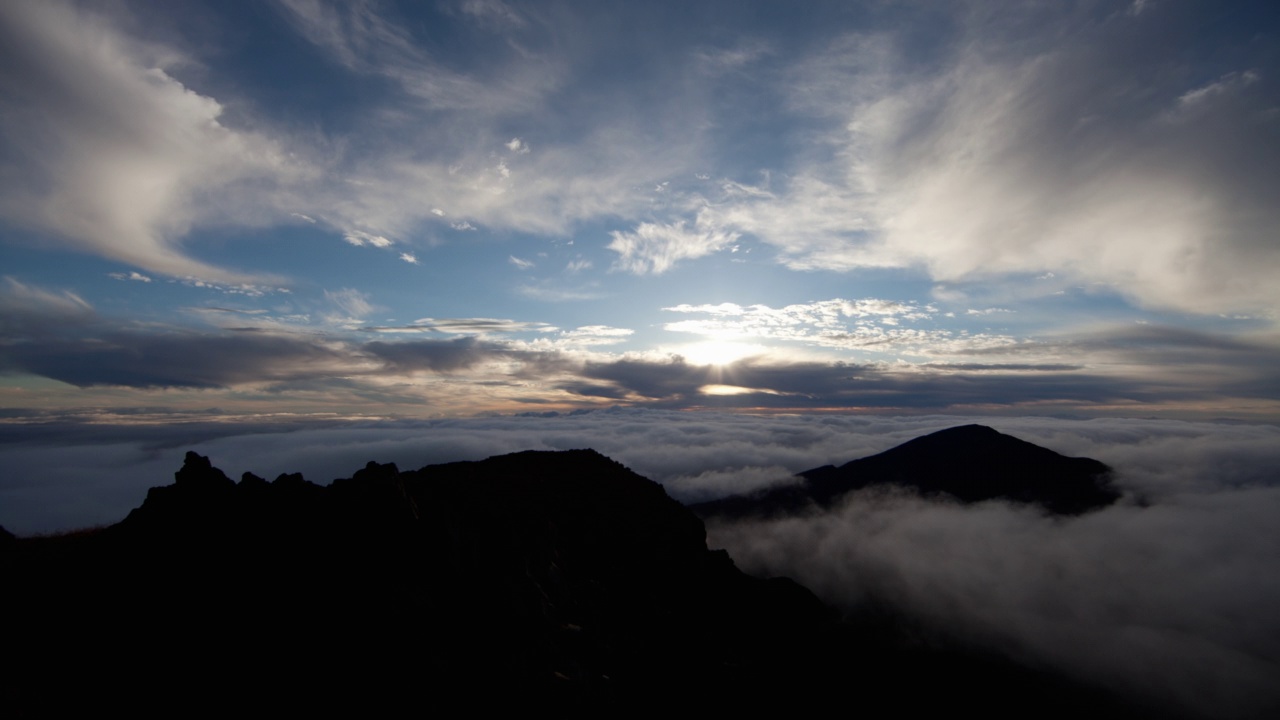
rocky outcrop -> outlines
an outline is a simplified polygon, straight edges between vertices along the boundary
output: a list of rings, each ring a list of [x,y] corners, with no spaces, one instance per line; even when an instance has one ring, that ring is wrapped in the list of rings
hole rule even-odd
[[[826,672],[820,666],[836,617],[809,592],[791,581],[754,579],[739,572],[725,553],[707,550],[702,522],[653,483],[592,450],[526,453],[400,472],[395,465],[374,463],[326,487],[286,474],[269,483],[249,473],[237,484],[201,456],[189,452],[174,484],[150,490],[144,503],[121,523],[68,543],[52,537],[33,545],[6,567],[23,589],[17,613],[28,618],[19,648],[97,685],[107,695],[128,687],[133,674],[165,697],[190,692],[228,700],[250,690],[308,703],[367,703],[369,688],[489,702],[501,699],[609,706],[659,703],[689,692],[727,702],[758,682]],[[94,661],[127,649],[131,665]]]

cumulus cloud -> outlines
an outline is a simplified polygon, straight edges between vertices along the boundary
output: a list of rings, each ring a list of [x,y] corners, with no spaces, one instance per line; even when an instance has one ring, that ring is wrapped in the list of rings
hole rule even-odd
[[[407,252],[401,252],[399,258],[403,261],[409,264],[414,264],[412,265],[420,264],[415,254]]]
[[[733,243],[740,235],[735,232],[711,230],[696,223],[694,228],[686,229],[684,221],[670,224],[641,223],[632,231],[611,231],[612,240],[607,247],[621,256],[615,261],[614,268],[637,275],[658,274],[666,272],[682,260],[694,259],[714,253]]]

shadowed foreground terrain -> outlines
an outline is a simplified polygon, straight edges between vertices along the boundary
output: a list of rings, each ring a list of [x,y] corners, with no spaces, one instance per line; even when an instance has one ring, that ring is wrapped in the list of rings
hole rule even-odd
[[[322,487],[290,474],[270,482],[247,473],[237,484],[196,453],[188,453],[173,485],[151,488],[144,503],[116,526],[46,538],[12,539],[0,543],[7,631],[4,703],[19,716],[42,716],[72,710],[121,708],[145,712],[194,707],[379,711],[447,709],[442,703],[576,707],[798,708],[833,702],[870,713],[973,710],[1001,717],[1133,714],[1115,698],[1000,658],[921,636],[891,612],[843,619],[792,580],[748,578],[723,551],[707,550],[702,521],[651,482],[592,450],[522,453],[406,471],[372,462],[352,476]]]

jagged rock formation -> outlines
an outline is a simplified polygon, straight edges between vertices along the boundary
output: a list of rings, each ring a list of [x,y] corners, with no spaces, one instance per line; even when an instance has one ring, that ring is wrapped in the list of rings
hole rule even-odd
[[[835,617],[811,593],[788,579],[759,580],[740,573],[725,553],[707,550],[702,522],[666,495],[662,488],[592,450],[555,453],[525,453],[406,472],[375,463],[324,488],[288,474],[270,483],[249,473],[237,484],[199,455],[190,452],[173,485],[152,488],[143,504],[118,525],[85,536],[50,539],[20,554],[7,554],[7,575],[20,578],[19,615],[30,618],[28,642],[16,646],[87,678],[111,678],[100,690],[227,693],[259,692],[304,703],[377,703],[365,691],[399,688],[457,698],[474,692],[476,700],[603,704],[669,699],[696,686],[734,696],[757,682],[812,673]],[[138,664],[125,673],[114,665],[123,651]]]
[[[842,622],[806,589],[786,579],[754,579],[739,572],[725,552],[707,550],[701,520],[667,496],[661,487],[591,450],[551,453],[530,452],[408,471],[372,462],[351,476],[321,487],[293,474],[267,481],[247,472],[237,484],[201,456],[190,452],[173,485],[151,488],[143,504],[114,527],[54,537],[21,539],[0,546],[7,632],[2,692],[8,717],[42,716],[121,708],[145,714],[189,710],[387,713],[493,705],[569,709],[793,710],[853,702],[870,714],[975,709],[996,717],[1022,716],[1036,697],[1055,697],[1035,714],[1060,718],[1132,711],[1111,698],[990,654],[923,642],[879,615]]]
[[[775,517],[815,508],[829,508],[851,491],[878,485],[892,485],[912,489],[924,495],[943,495],[968,503],[997,499],[1038,505],[1053,514],[1078,514],[1106,506],[1116,501],[1121,495],[1109,486],[1110,467],[1094,459],[1069,457],[977,424],[946,429],[918,438],[876,455],[856,460],[839,467],[825,466],[799,473],[805,482],[750,495],[727,498],[691,506],[701,517]]]

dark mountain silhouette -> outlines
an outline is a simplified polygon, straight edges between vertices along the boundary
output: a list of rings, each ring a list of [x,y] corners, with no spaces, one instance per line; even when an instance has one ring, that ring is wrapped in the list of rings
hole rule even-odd
[[[372,462],[352,476],[321,487],[294,473],[268,481],[247,472],[236,484],[204,457],[190,452],[173,485],[151,488],[144,503],[115,526],[52,537],[15,539],[0,545],[6,634],[3,694],[8,717],[120,708],[146,714],[187,709],[392,712],[500,705],[551,708],[793,709],[840,701],[874,712],[970,708],[1001,716],[1023,715],[1028,702],[1050,716],[1132,711],[1114,698],[990,654],[922,639],[884,611],[842,621],[810,592],[789,579],[755,579],[738,571],[726,553],[707,549],[702,522],[654,483],[591,450],[529,452],[407,471]]]
[[[690,506],[702,517],[770,517],[795,513],[814,507],[829,508],[848,492],[877,485],[892,485],[912,489],[924,495],[945,495],[966,503],[998,499],[1039,505],[1052,514],[1075,515],[1104,507],[1116,501],[1121,495],[1109,486],[1110,467],[1094,459],[1069,457],[977,424],[950,428],[917,438],[877,455],[855,460],[839,467],[825,466],[799,473],[805,482],[743,496],[736,496]]]

